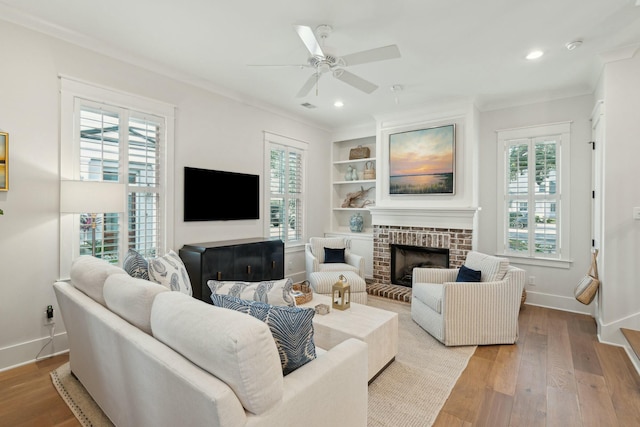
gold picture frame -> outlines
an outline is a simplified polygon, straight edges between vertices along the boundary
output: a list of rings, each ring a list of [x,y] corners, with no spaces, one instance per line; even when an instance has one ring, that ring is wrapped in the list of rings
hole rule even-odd
[[[5,132],[0,132],[0,191],[7,191],[9,187],[9,173],[8,169],[9,165],[9,134]]]

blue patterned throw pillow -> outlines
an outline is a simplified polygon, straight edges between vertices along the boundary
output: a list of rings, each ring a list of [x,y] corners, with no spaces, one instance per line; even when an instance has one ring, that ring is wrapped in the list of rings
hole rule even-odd
[[[171,250],[165,256],[153,258],[149,262],[149,275],[150,281],[160,284],[168,288],[172,291],[178,291],[186,294],[192,297],[192,290],[190,280],[184,264],[178,254]]]
[[[246,300],[257,301],[280,306],[296,306],[295,299],[293,295],[293,281],[289,278],[264,281],[260,282],[225,281],[208,280],[207,284],[213,294],[227,295]]]
[[[280,356],[284,376],[316,358],[315,345],[313,339],[314,330],[312,321],[315,313],[314,309],[309,308],[282,306],[276,306],[256,301],[251,301],[240,299],[227,295],[212,294],[211,298],[213,305],[238,311],[252,316],[266,323],[270,329]]]
[[[143,256],[133,249],[129,249],[124,259],[123,264],[123,268],[131,277],[149,280],[148,267],[148,262]]]

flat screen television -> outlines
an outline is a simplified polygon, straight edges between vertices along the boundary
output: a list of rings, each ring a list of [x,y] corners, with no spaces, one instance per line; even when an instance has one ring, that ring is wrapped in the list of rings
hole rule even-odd
[[[185,167],[184,172],[184,221],[222,221],[259,219],[260,205],[259,175]]]

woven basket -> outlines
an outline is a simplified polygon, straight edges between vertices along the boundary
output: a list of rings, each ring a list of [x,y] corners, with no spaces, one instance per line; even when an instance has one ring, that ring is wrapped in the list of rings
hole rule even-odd
[[[370,156],[370,148],[361,146],[362,145],[358,145],[358,147],[354,148],[351,149],[349,155],[349,160],[360,159],[369,158]]]
[[[302,295],[295,295],[296,305],[304,304],[312,300],[313,296],[313,292],[309,283],[306,279],[304,282],[293,284],[293,290],[298,292],[302,292]]]
[[[371,179],[375,179],[376,177],[376,172],[374,168],[372,160],[365,163],[365,168],[363,172],[363,178],[366,180]]]
[[[522,293],[521,300],[520,308],[522,309],[524,308],[527,294],[525,289],[524,288]]]

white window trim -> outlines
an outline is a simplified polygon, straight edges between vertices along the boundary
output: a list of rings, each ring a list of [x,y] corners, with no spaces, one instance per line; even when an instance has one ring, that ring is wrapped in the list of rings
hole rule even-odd
[[[160,246],[167,250],[173,247],[174,237],[174,154],[175,106],[159,101],[97,85],[60,75],[60,180],[72,180],[79,179],[80,173],[79,166],[79,144],[75,143],[75,131],[79,125],[74,114],[75,102],[76,98],[81,98],[93,102],[99,102],[112,105],[117,108],[124,108],[162,117],[165,121],[165,155],[161,157],[161,187],[163,187],[163,216],[161,220],[162,233]],[[60,279],[68,279],[71,262],[79,253],[78,243],[73,239],[74,233],[80,233],[75,226],[74,215],[70,214],[60,214],[60,268],[59,275]]]
[[[303,234],[299,243],[284,242],[286,248],[303,247],[307,240],[307,181],[308,143],[303,141],[265,131],[264,134],[264,149],[263,153],[264,161],[264,180],[263,197],[264,201],[263,206],[264,230],[264,236],[270,237],[270,189],[269,184],[270,170],[271,169],[269,152],[272,145],[277,145],[294,148],[304,152],[303,161],[302,181],[303,195],[303,216],[302,220]]]
[[[570,151],[571,121],[516,128],[497,130],[498,156],[498,165],[497,187],[498,191],[497,204],[497,255],[512,258],[514,263],[560,268],[569,268],[571,263],[570,232],[570,178],[571,174],[570,165]],[[557,155],[559,172],[557,189],[560,203],[560,214],[558,222],[558,257],[552,257],[515,255],[507,250],[505,232],[508,219],[505,211],[506,187],[508,168],[506,158],[508,141],[520,138],[528,138],[541,137],[547,135],[562,135]]]

